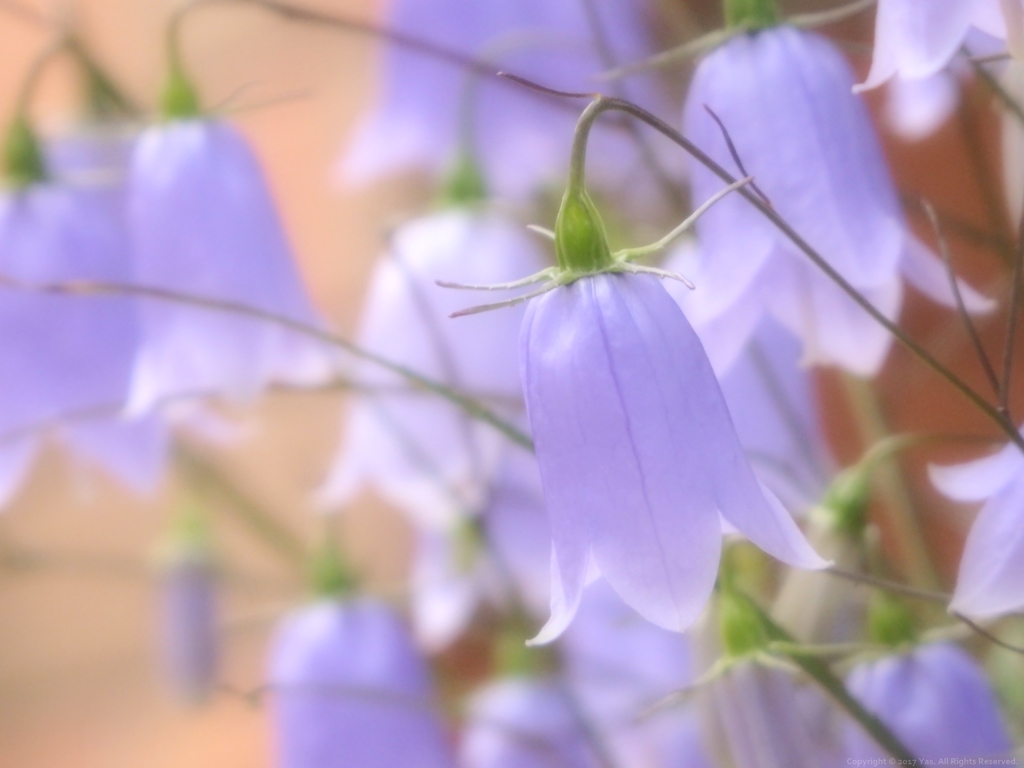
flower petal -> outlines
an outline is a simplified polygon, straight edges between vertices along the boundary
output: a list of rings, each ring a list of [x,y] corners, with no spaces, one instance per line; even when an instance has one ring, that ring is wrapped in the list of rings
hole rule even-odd
[[[1016,444],[1010,443],[997,452],[984,458],[960,464],[947,466],[929,465],[928,470],[931,481],[939,491],[951,499],[963,502],[972,502],[983,501],[1002,490],[1012,481],[1024,472],[1024,455]]]

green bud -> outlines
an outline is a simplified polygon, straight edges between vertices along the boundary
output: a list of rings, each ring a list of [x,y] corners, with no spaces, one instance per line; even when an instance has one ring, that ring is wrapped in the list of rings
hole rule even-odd
[[[324,598],[337,598],[344,597],[352,592],[356,584],[356,579],[344,559],[339,548],[332,537],[327,537],[318,552],[314,554],[310,563],[310,581],[315,595]]]
[[[570,184],[565,193],[556,219],[555,230],[555,241],[558,264],[565,271],[576,274],[587,274],[604,270],[614,263],[603,222],[594,204],[585,190]]]
[[[779,15],[775,0],[723,0],[723,6],[727,27],[741,27],[754,30],[774,26],[779,23]]]
[[[487,199],[487,187],[480,169],[468,153],[461,152],[446,180],[442,195],[442,204],[449,207],[470,207]]]
[[[828,514],[831,525],[842,532],[858,538],[862,537],[868,522],[868,508],[870,500],[870,488],[869,469],[853,466],[839,473],[826,492],[822,504]]]
[[[163,117],[168,120],[185,120],[201,116],[201,106],[197,90],[184,72],[181,66],[173,65],[171,69],[163,91],[161,103]]]
[[[23,187],[46,180],[47,174],[41,148],[35,133],[24,115],[18,115],[8,129],[4,147],[4,173],[10,183],[17,187]]]
[[[873,642],[894,647],[914,642],[917,636],[914,617],[904,603],[893,596],[879,591],[873,595],[868,606],[868,629],[869,637]]]
[[[719,603],[719,621],[723,645],[726,656],[736,658],[747,656],[765,647],[770,640],[759,613],[746,596],[728,589],[720,594]]]

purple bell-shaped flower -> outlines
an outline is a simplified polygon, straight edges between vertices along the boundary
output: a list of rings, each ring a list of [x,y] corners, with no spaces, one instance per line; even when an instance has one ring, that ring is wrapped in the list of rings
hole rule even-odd
[[[855,288],[889,318],[895,318],[901,306],[904,278],[931,298],[952,305],[955,300],[943,264],[916,239],[904,221],[899,202],[865,106],[851,91],[854,77],[840,53],[825,37],[782,26],[736,36],[702,61],[694,75],[684,113],[684,132],[730,172],[744,176],[733,160],[721,128],[707,110],[712,110],[727,130],[742,163],[780,215]],[[723,333],[746,339],[761,314],[770,313],[803,340],[805,362],[837,364],[858,375],[869,376],[879,369],[892,342],[891,335],[789,241],[775,226],[738,195],[730,195],[707,212],[697,223],[700,263],[692,278],[697,286],[689,318],[699,327],[717,321]],[[722,182],[702,165],[693,166],[692,185],[695,199],[706,200],[722,188]],[[988,307],[988,301],[965,287],[964,300],[974,312]]]
[[[390,607],[369,599],[316,602],[291,614],[278,629],[271,652],[269,682],[271,686],[279,768],[382,768],[386,766],[414,766],[425,768],[453,768],[454,762],[426,664],[414,647],[406,626]]]
[[[977,662],[958,646],[948,643],[934,643],[906,652],[863,663],[854,669],[847,682],[848,689],[872,713],[886,723],[917,757],[924,760],[987,759],[997,761],[1009,759],[1012,746],[994,694]],[[890,762],[888,754],[851,721],[846,727],[845,742],[846,761],[878,759]]]
[[[131,168],[130,213],[136,251],[134,280],[143,286],[245,305],[314,326],[320,322],[303,286],[259,164],[244,139],[227,122],[194,118],[171,121],[148,129],[138,139]],[[331,374],[333,357],[325,345],[266,320],[170,301],[147,300],[142,303],[142,345],[132,379],[131,408],[145,411],[170,397],[217,395],[238,398],[252,397],[270,383],[309,384],[322,381]]]

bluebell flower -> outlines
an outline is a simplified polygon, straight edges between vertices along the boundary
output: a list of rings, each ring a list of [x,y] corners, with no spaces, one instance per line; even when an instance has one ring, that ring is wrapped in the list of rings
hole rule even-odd
[[[745,455],[708,358],[683,313],[654,276],[598,273],[555,288],[530,303],[521,334],[522,378],[553,538],[552,616],[535,642],[551,641],[565,630],[576,613],[585,584],[598,572],[628,604],[653,623],[678,632],[688,628],[701,613],[714,585],[721,549],[721,516],[765,551],[797,567],[820,567],[825,564],[811,549],[790,516],[774,496],[759,484]]]
[[[385,58],[381,102],[360,127],[345,157],[346,175],[361,180],[410,167],[442,172],[454,163],[460,151],[467,151],[478,161],[489,189],[501,196],[510,195],[519,197],[563,176],[575,121],[572,111],[509,83],[497,83],[399,45],[391,45]],[[599,54],[584,5],[576,0],[492,0],[486,4],[470,0],[394,0],[386,19],[388,27],[494,64],[494,70],[504,69],[560,89],[594,91],[596,74],[608,68]],[[644,3],[630,0],[605,0],[594,4],[617,63],[636,60],[651,52]],[[628,138],[614,131],[599,139],[606,147],[594,172],[620,179],[636,168],[636,153]],[[653,87],[642,87],[629,93],[649,105],[656,94]]]
[[[136,302],[125,296],[86,297],[48,294],[3,287],[0,291],[0,453],[0,504],[14,492],[28,469],[47,426],[52,426],[75,454],[103,466],[138,493],[151,492],[159,482],[166,455],[166,432],[156,419],[129,420],[118,415],[128,396],[132,367],[140,339]],[[0,273],[29,286],[84,280],[131,282],[132,258],[118,191],[105,185],[76,186],[38,182],[0,197]]]
[[[213,120],[176,120],[146,129],[137,142],[130,175],[130,216],[135,248],[135,281],[141,285],[246,305],[312,325],[320,323],[304,288],[259,164],[243,138],[229,124]],[[312,384],[325,380],[333,370],[333,357],[323,344],[267,321],[175,302],[148,300],[142,303],[142,345],[133,374],[131,409],[142,412],[168,398],[192,395],[220,395],[231,398],[251,398],[270,383]]]
[[[962,649],[952,643],[934,643],[858,665],[851,673],[847,681],[848,690],[873,714],[880,718],[917,758],[927,760],[985,758],[993,760],[1006,759],[1011,755],[1012,745],[995,696],[978,663]],[[845,729],[844,748],[848,759],[889,759],[889,755],[853,722],[848,722]]]
[[[684,132],[724,167],[741,177],[719,126],[705,108],[712,110],[725,126],[746,169],[778,213],[884,316],[895,319],[902,304],[903,278],[933,299],[952,305],[955,299],[943,264],[910,233],[865,106],[851,92],[854,77],[842,56],[825,37],[787,27],[776,27],[736,36],[701,62],[695,73],[684,111]],[[690,275],[697,287],[690,317],[696,326],[718,321],[736,349],[752,331],[762,313],[770,313],[803,340],[804,362],[836,364],[865,377],[877,372],[892,342],[892,336],[790,242],[773,224],[739,196],[731,195],[714,206],[697,222],[700,268]],[[694,199],[707,200],[722,187],[721,181],[701,165],[691,171]],[[965,303],[974,311],[990,307],[990,303],[964,286]]]
[[[448,316],[465,305],[460,295],[435,284],[439,280],[473,283],[504,282],[544,266],[538,247],[525,229],[499,215],[459,209],[439,212],[405,224],[392,234],[387,255],[379,263],[370,284],[357,341],[363,348],[478,399],[511,419],[523,413],[515,349],[522,308],[452,320]],[[426,391],[411,389],[406,380],[371,363],[356,366],[354,374],[367,389],[354,398],[342,447],[320,496],[329,506],[342,506],[367,485],[372,487],[422,525],[449,529],[483,504],[506,440],[491,427],[474,421],[454,405]]]
[[[975,28],[997,37],[1006,37],[1007,29],[1001,6],[1003,0],[879,0],[876,19],[874,49],[871,70],[864,84],[859,89],[874,88],[896,75],[909,80],[917,80],[931,77],[946,67],[965,42],[971,29]],[[1007,4],[1020,2],[1018,0],[1007,0]]]
[[[200,548],[194,547],[173,552],[163,567],[160,578],[162,610],[161,638],[167,675],[177,694],[190,703],[201,703],[210,695],[215,685],[219,658],[219,641],[217,621],[217,577],[215,565],[207,552]]]
[[[967,538],[950,610],[979,619],[995,617],[1024,608],[1024,454],[1018,446],[1011,443],[991,456],[956,466],[930,467],[931,478],[936,487],[947,496],[960,502],[984,502]]]
[[[321,601],[298,610],[284,620],[274,638],[269,667],[269,682],[272,689],[277,761],[279,768],[377,768],[406,765],[427,768],[453,768],[454,762],[426,664],[414,647],[406,626],[390,607],[368,598],[348,601]]]

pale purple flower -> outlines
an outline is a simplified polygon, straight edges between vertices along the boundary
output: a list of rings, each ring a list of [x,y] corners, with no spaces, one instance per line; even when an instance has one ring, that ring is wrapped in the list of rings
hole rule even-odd
[[[707,356],[679,308],[655,277],[603,274],[577,280],[530,302],[520,339],[523,383],[552,532],[552,617],[535,641],[548,642],[564,631],[576,613],[588,574],[600,573],[625,602],[654,624],[682,632],[699,616],[710,595],[720,559],[721,516],[764,550],[797,567],[820,567],[825,563],[815,554],[778,500],[758,483],[741,446]]]
[[[515,346],[523,309],[488,313],[452,320],[448,315],[465,307],[465,295],[436,285],[437,279],[472,284],[508,282],[545,266],[535,241],[523,228],[498,215],[452,209],[406,223],[392,235],[387,256],[377,265],[367,297],[357,341],[362,348],[474,397],[511,418],[522,411]],[[407,380],[370,363],[356,366],[354,376],[371,390],[354,398],[342,449],[321,494],[324,503],[340,507],[368,484],[424,526],[449,527],[482,504],[505,441],[494,428],[471,419],[458,407],[425,390],[412,388]]]
[[[416,651],[406,626],[390,607],[367,598],[350,601],[322,601],[297,610],[280,625],[272,646],[269,670],[277,748],[277,765],[281,768],[377,768],[406,765],[427,768],[451,768],[454,763],[426,664]]]
[[[931,77],[946,67],[965,42],[971,29],[976,28],[998,37],[1006,37],[1006,22],[1002,14],[1001,0],[878,0],[873,58],[870,72],[865,82],[858,89],[874,88],[896,75],[909,80],[917,80]],[[1004,0],[1010,3],[1019,3],[1020,0]]]
[[[475,694],[469,703],[469,713],[460,749],[460,765],[464,768],[597,768],[602,764],[596,757],[584,729],[563,685],[550,678],[512,677],[494,682]]]
[[[854,81],[849,67],[832,43],[818,35],[786,27],[777,27],[735,37],[702,61],[693,78],[684,114],[684,133],[733,174],[744,175],[732,159],[720,128],[704,108],[709,107],[724,123],[747,170],[781,216],[886,317],[896,318],[902,303],[902,277],[933,299],[952,305],[953,295],[943,264],[916,240],[905,223],[894,186],[863,103],[849,91]],[[751,333],[762,313],[769,313],[803,339],[805,362],[837,364],[858,375],[872,375],[880,368],[893,336],[860,307],[742,197],[733,194],[718,203],[697,222],[700,257],[699,269],[689,275],[697,286],[689,319],[700,327],[716,321],[734,349]],[[700,164],[692,170],[693,199],[706,200],[722,188],[723,183]],[[971,310],[987,308],[987,301],[965,287],[965,300]]]
[[[133,299],[122,296],[88,297],[47,294],[3,287],[0,291],[0,492],[1,504],[24,476],[46,427],[53,426],[76,454],[102,465],[140,494],[153,490],[159,479],[167,451],[164,428],[154,419],[130,421],[117,415],[127,398],[132,364],[139,342],[137,307]],[[31,286],[75,280],[130,282],[131,256],[117,190],[103,186],[77,187],[53,184],[37,184],[0,198],[0,273]]]
[[[950,643],[935,643],[918,647],[910,651],[862,663],[853,670],[847,681],[847,688],[869,711],[881,719],[917,758],[937,761],[941,759],[970,758],[1006,759],[1011,755],[1012,745],[995,696],[979,664],[964,650]],[[848,759],[888,759],[888,754],[857,725],[850,721],[845,726],[845,749]]]
[[[345,175],[360,181],[410,167],[426,168],[438,174],[452,165],[459,150],[471,152],[480,164],[487,186],[502,195],[521,196],[550,181],[563,178],[577,114],[514,83],[494,81],[400,45],[390,45],[384,65],[381,102],[362,124],[345,156]],[[594,91],[596,75],[607,68],[599,55],[583,2],[572,0],[390,0],[386,20],[389,28],[494,64],[494,72],[503,69],[560,89]],[[644,12],[646,3],[629,0],[602,0],[594,5],[617,63],[640,59],[651,51]],[[621,176],[635,170],[636,150],[622,133],[600,127],[595,142],[606,150],[593,153],[592,171],[596,179],[606,172]],[[650,104],[655,89],[630,83],[629,94]]]
[[[599,581],[586,588],[577,617],[559,641],[566,682],[574,694],[581,710],[602,735],[617,764],[629,768],[649,768],[655,766],[672,766],[676,768],[697,768],[708,764],[701,750],[693,710],[676,702],[670,706],[660,706],[665,699],[693,682],[689,637],[667,631],[644,620],[626,606],[607,584]]]
[[[951,498],[963,502],[984,502],[967,538],[950,610],[980,619],[995,617],[1024,608],[1024,453],[1012,442],[991,456],[956,466],[930,467],[931,480],[939,490]]]
[[[135,281],[142,285],[213,299],[239,303],[312,325],[320,321],[304,289],[259,164],[243,138],[228,123],[200,119],[170,122],[150,128],[138,138],[131,169],[130,211],[136,251]],[[206,394],[248,399],[272,382],[307,384],[323,381],[331,372],[333,358],[326,345],[264,320],[174,302],[147,300],[142,303],[143,341],[133,376],[131,408],[143,411],[170,397]]]
[[[959,105],[959,84],[957,75],[943,71],[925,78],[911,79],[898,75],[889,80],[884,111],[886,122],[893,132],[907,141],[918,141],[931,135],[949,119]]]
[[[162,630],[161,635],[165,665],[170,682],[181,697],[191,703],[200,703],[209,696],[216,681],[219,651],[217,620],[216,569],[208,554],[201,549],[191,548],[174,553],[164,566],[161,574]]]
[[[419,644],[429,650],[440,650],[448,645],[464,631],[481,602],[488,602],[500,608],[516,603],[540,617],[549,603],[551,539],[544,509],[537,465],[532,455],[517,447],[508,448],[488,493],[488,498],[478,515],[458,521],[444,531],[423,527],[417,532],[418,544],[411,577],[413,619]]]

